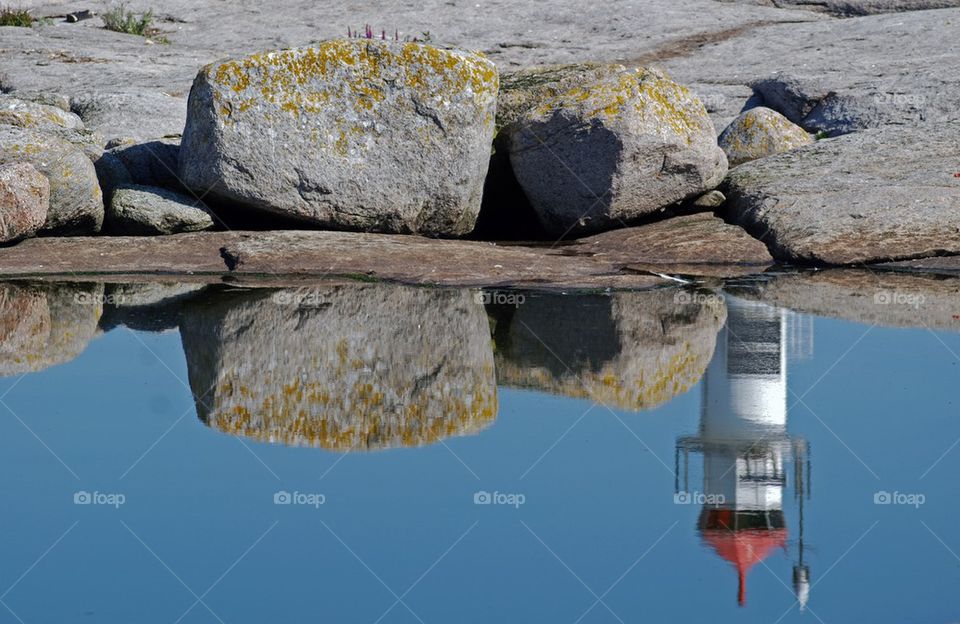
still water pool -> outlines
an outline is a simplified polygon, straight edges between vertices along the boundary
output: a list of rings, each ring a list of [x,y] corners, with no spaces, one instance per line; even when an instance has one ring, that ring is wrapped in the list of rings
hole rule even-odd
[[[635,293],[572,295],[444,290],[347,283],[278,289],[191,285],[0,283],[0,459],[4,486],[0,541],[0,622],[59,622],[457,622],[954,622],[960,619],[960,535],[955,531],[960,513],[960,421],[957,402],[960,321],[942,300],[911,300],[898,290],[859,297],[853,314],[809,315],[799,309],[842,308],[850,301],[840,282],[830,293],[787,284],[789,296],[749,281],[724,291],[667,289]]]

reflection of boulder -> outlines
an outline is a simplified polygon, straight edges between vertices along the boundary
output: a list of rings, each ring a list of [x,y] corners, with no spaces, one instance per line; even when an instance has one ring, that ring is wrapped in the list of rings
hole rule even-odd
[[[342,450],[364,450],[429,444],[450,436],[476,433],[493,422],[497,412],[496,385],[488,323],[483,306],[476,303],[470,292],[364,285],[309,289],[243,292],[200,300],[185,307],[180,327],[191,385],[200,419],[221,431],[265,441]]]
[[[102,310],[103,286],[99,284],[69,284],[10,282],[0,282],[0,376],[9,376],[38,371],[76,358],[95,335]]]
[[[206,284],[198,283],[149,282],[145,283],[125,283],[107,284],[104,310],[100,325],[105,332],[120,326],[139,331],[161,332],[176,328],[179,324],[181,311],[186,302],[206,288]]]
[[[768,279],[746,282],[743,286],[729,285],[728,290],[737,296],[804,313],[881,326],[960,330],[960,278],[862,269],[830,269],[821,271],[784,274]]]
[[[589,399],[604,405],[635,410],[653,408],[686,391],[699,381],[712,357],[717,335],[727,316],[722,297],[710,294],[695,295],[681,290],[663,290],[578,297],[556,295],[528,296],[520,306],[496,308],[491,311],[497,322],[495,333],[497,374],[499,383]]]

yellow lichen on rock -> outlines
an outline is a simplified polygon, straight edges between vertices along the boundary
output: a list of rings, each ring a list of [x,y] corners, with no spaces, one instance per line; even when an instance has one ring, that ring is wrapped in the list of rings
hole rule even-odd
[[[493,358],[485,312],[464,293],[455,294],[377,287],[310,290],[310,304],[299,310],[294,303],[277,304],[254,296],[239,298],[236,305],[225,304],[222,310],[197,309],[181,329],[200,418],[216,430],[261,441],[345,451],[428,445],[451,436],[475,434],[495,422],[498,406]],[[215,323],[219,343],[211,359],[209,322]],[[412,330],[429,325],[437,335],[423,336]]]
[[[498,90],[497,72],[492,63],[479,55],[455,52],[415,43],[396,44],[374,40],[332,40],[310,47],[254,54],[244,58],[207,66],[203,71],[221,90],[215,91],[215,97],[226,99],[230,92],[239,98],[239,104],[249,106],[259,103],[269,103],[293,115],[303,112],[319,112],[331,98],[349,96],[355,102],[355,112],[369,111],[386,98],[386,91],[393,88],[391,83],[399,78],[400,83],[440,102],[466,92],[476,98],[482,107],[483,101],[495,97]]]
[[[729,161],[732,166],[798,148],[814,142],[808,133],[777,112],[764,107],[757,107],[744,112],[727,127],[719,138],[719,143],[727,155]]]
[[[83,131],[83,124],[78,116],[55,107],[6,96],[0,95],[0,124],[44,131],[76,130]]]
[[[632,70],[623,70],[596,74],[599,79],[592,81],[579,80],[575,86],[563,91],[555,92],[544,100],[533,112],[531,119],[544,119],[560,111],[576,111],[577,116],[585,120],[600,119],[609,123],[633,114],[652,132],[664,135],[671,133],[689,143],[708,130],[704,120],[708,119],[705,107],[687,88],[674,82],[667,75],[654,70],[643,68]]]

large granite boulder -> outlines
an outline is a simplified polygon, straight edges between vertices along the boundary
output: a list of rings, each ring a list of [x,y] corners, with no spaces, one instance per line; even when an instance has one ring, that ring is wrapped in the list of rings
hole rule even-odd
[[[100,231],[104,216],[102,196],[94,164],[80,148],[57,136],[19,127],[0,125],[0,164],[23,161],[31,164],[49,180],[50,188],[49,210],[42,231],[58,234],[80,234]]]
[[[600,231],[615,228],[717,186],[727,171],[726,157],[717,144],[716,131],[701,101],[685,88],[658,71],[647,69],[629,70],[619,65],[577,65],[568,67],[531,68],[505,78],[502,100],[507,111],[500,116],[498,142],[508,150],[513,171],[545,229],[554,236]]]
[[[610,407],[631,410],[653,409],[698,384],[712,357],[717,335],[727,318],[723,298],[716,294],[690,292],[678,289],[660,290],[602,296],[528,295],[519,305],[494,307],[491,311],[495,320],[496,366],[498,381],[504,385],[528,388],[590,400]]]
[[[426,445],[450,436],[473,434],[493,423],[497,413],[496,384],[487,316],[470,291],[430,290],[388,286],[354,285],[272,291],[258,291],[201,300],[185,308],[180,328],[199,419],[220,431],[264,441],[348,451]]]
[[[72,284],[13,282],[0,282],[0,377],[10,376],[39,371],[72,360],[82,353],[91,339],[96,336],[103,305],[103,284]]]
[[[721,134],[718,140],[720,146],[726,154],[731,167],[754,160],[811,144],[813,140],[808,133],[779,113],[765,107],[757,107],[744,112],[731,123]]]
[[[727,181],[728,200],[723,207],[728,219],[739,223],[766,243],[776,259],[790,262],[840,265],[960,253],[960,178],[958,174],[957,146],[960,141],[960,124],[946,123],[905,127],[899,126],[861,132],[819,142],[806,148],[747,163],[732,170]]]
[[[13,241],[33,235],[42,227],[46,219],[49,203],[49,181],[29,163],[12,163],[0,166],[0,243]]]
[[[493,132],[498,80],[495,65],[480,55],[417,44],[369,40],[333,40],[305,48],[264,53],[210,65],[200,71],[191,90],[187,122],[182,139],[179,162],[180,178],[194,190],[245,206],[327,227],[444,236],[466,235],[473,229],[479,209]]]

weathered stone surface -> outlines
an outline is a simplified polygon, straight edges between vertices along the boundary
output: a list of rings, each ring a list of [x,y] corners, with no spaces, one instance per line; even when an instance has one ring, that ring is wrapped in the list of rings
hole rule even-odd
[[[742,228],[728,224],[710,213],[675,217],[646,225],[607,232],[581,239],[560,248],[562,253],[589,255],[592,260],[621,266],[628,270],[725,277],[760,272],[774,262],[765,245],[747,234]]]
[[[761,97],[752,99],[751,106],[763,105],[779,112],[811,133],[824,132],[830,136],[888,125],[913,125],[925,122],[960,121],[960,48],[953,45],[955,25],[960,19],[960,9],[939,9],[812,23],[770,24],[746,31],[728,40],[706,45],[691,54],[666,60],[662,64],[677,80],[690,84],[754,85]],[[726,105],[744,106],[745,100],[735,100]]]
[[[451,436],[474,434],[493,423],[497,414],[497,392],[489,329],[483,306],[476,303],[474,292],[363,285],[359,286],[258,292],[213,298],[186,309],[180,330],[199,419],[222,432],[268,442],[351,451],[427,445]]]
[[[111,232],[124,235],[139,236],[164,235],[186,232],[193,232],[211,229],[216,225],[213,213],[200,201],[193,197],[156,187],[137,185],[128,185],[115,190],[107,217],[107,227]]]
[[[846,17],[859,16],[883,13],[912,11],[956,7],[960,6],[960,0],[732,0],[748,4],[775,5],[784,8],[796,8],[827,12],[839,16]]]
[[[186,117],[186,99],[181,95],[172,95],[164,91],[115,92],[121,84],[107,85],[109,91],[80,92],[71,97],[71,108],[84,122],[86,126],[100,131],[107,140],[126,136],[142,142],[178,135],[183,131],[183,123]]]
[[[726,318],[726,309],[721,296],[692,297],[690,292],[679,289],[660,289],[642,293],[620,293],[609,296],[572,297],[560,295],[528,295],[521,305],[494,309],[497,377],[500,384],[534,389],[591,400],[606,406],[634,410],[652,409],[689,390],[700,380],[712,357],[717,335]]]
[[[588,258],[566,255],[559,250],[463,241],[435,240],[418,237],[324,232],[260,233],[236,238],[220,246],[220,253],[233,271],[253,274],[276,273],[299,274],[354,275],[425,285],[468,286],[511,285],[550,288],[647,288],[665,284],[667,280],[650,274],[627,271],[611,264],[594,262]]]
[[[725,214],[768,244],[775,258],[799,263],[848,264],[914,258],[960,252],[960,179],[957,175],[957,145],[960,140],[960,124],[931,124],[914,127],[891,127],[820,141],[816,145],[742,165],[729,173]]]
[[[259,54],[205,67],[194,82],[180,154],[180,177],[187,186],[215,197],[322,226],[362,230],[452,236],[470,233],[477,217],[492,140],[498,80],[495,66],[482,56],[417,44],[366,40],[334,40],[306,48]]]
[[[54,136],[18,127],[0,125],[0,164],[22,161],[30,163],[49,180],[50,188],[49,209],[43,231],[61,234],[89,233],[99,231],[102,224],[104,212],[102,197],[94,165],[84,152],[68,142]]]
[[[10,376],[39,371],[76,358],[96,334],[98,321],[102,312],[103,284],[72,284],[0,282],[0,376]]]
[[[48,180],[29,163],[13,163],[0,166],[0,242],[7,242],[31,236],[39,230],[45,222],[49,205],[50,188]]]
[[[936,276],[855,269],[830,269],[821,271],[779,275],[769,280],[752,281],[749,286],[730,289],[737,296],[756,300],[804,313],[847,320],[870,325],[960,330],[960,279]]]
[[[683,249],[704,253],[710,243],[693,243],[683,227],[671,232],[664,223],[653,246],[630,245],[631,257],[626,251],[607,259],[602,254],[578,253],[575,246],[533,247],[466,241],[426,239],[420,237],[340,232],[284,231],[262,232],[196,232],[159,237],[31,238],[9,248],[0,248],[0,272],[9,275],[65,275],[81,273],[209,275],[214,282],[227,272],[232,276],[259,275],[314,277],[355,275],[414,284],[458,286],[519,286],[566,289],[587,288],[641,289],[664,285],[668,280],[638,268],[647,262],[656,273],[685,273],[695,275],[732,276],[761,270],[762,265],[719,264],[724,257],[715,251],[718,264],[705,264],[703,256],[684,258]],[[722,241],[718,249],[744,249],[756,251],[737,231],[702,223],[695,230]],[[653,264],[651,257],[668,262]],[[749,262],[759,262],[755,254]],[[672,244],[669,235],[678,237]]]
[[[744,112],[725,129],[719,138],[719,145],[724,151],[731,167],[747,162],[787,151],[813,143],[813,139],[802,129],[777,112],[764,107],[757,107]]]
[[[718,185],[727,171],[726,157],[716,143],[716,132],[702,103],[685,88],[662,74],[648,69],[630,70],[617,66],[589,66],[581,71],[548,70],[537,79],[535,72],[510,81],[510,88],[535,92],[531,97],[507,95],[507,99],[528,102],[523,113],[502,129],[514,173],[547,232],[557,237],[616,228],[686,198],[696,196]]]
[[[291,48],[343,35],[347,24],[362,28],[364,20],[389,30],[398,25],[400,37],[420,36],[426,30],[452,46],[481,49],[503,67],[576,62],[586,57],[606,61],[621,61],[689,37],[709,37],[717,32],[747,27],[758,22],[816,20],[823,17],[808,11],[749,6],[705,0],[647,0],[641,5],[585,4],[576,0],[554,0],[549,4],[491,0],[480,7],[441,0],[430,0],[402,6],[393,0],[371,0],[364,4],[364,15],[345,13],[343,3],[317,3],[312,0],[283,0],[269,4],[231,4],[229,18],[224,15],[222,3],[212,0],[165,0],[155,13],[156,24],[171,43],[167,45],[151,45],[144,39],[107,31],[95,20],[4,32],[4,49],[0,56],[0,66],[7,74],[6,87],[24,91],[57,91],[71,96],[86,90],[185,93],[198,67],[228,55],[246,54],[253,50]],[[37,0],[21,0],[36,5],[36,16],[62,13],[64,7]],[[116,4],[111,0],[91,0],[84,5],[102,14]],[[130,7],[143,10],[147,4]]]

